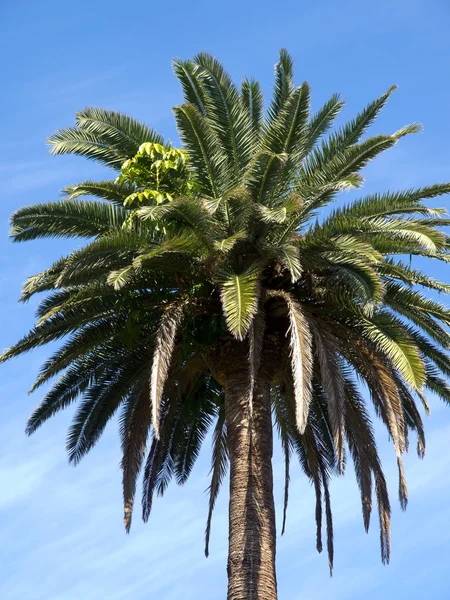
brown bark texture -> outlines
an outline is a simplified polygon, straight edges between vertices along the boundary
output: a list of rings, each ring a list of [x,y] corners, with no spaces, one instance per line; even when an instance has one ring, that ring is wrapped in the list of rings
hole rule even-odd
[[[228,574],[228,600],[277,600],[277,590],[275,564],[276,542],[275,510],[273,495],[273,475],[272,468],[273,434],[271,412],[270,389],[268,383],[260,378],[255,381],[251,415],[250,415],[248,362],[245,356],[239,356],[240,352],[235,352],[232,356],[228,356],[227,364],[222,363],[225,387],[225,408],[230,465],[229,539]]]

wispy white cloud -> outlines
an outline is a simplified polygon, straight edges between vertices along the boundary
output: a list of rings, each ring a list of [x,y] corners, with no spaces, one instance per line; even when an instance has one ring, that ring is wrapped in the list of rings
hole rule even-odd
[[[8,196],[12,195],[23,194],[43,188],[47,186],[51,186],[55,188],[54,195],[56,199],[59,188],[54,186],[57,183],[67,182],[68,178],[73,175],[73,170],[68,168],[61,168],[58,164],[58,168],[48,160],[46,161],[27,161],[15,162],[3,167],[1,176],[2,180],[2,191],[4,195]],[[30,202],[34,202],[31,198]]]
[[[122,527],[118,444],[112,427],[97,450],[75,470],[68,467],[64,456],[62,427],[67,425],[67,418],[62,416],[34,439],[17,439],[18,427],[10,425],[0,431],[2,439],[10,450],[0,461],[0,477],[7,491],[0,499],[0,507],[5,516],[3,534],[13,540],[8,577],[0,583],[0,597],[10,600],[25,598],[32,600],[91,598],[105,597],[116,600],[128,597],[138,600],[155,596],[163,600],[172,600],[184,591],[184,597],[222,598],[225,581],[227,526],[227,504],[225,487],[214,520],[212,557],[205,561],[202,551],[206,498],[202,492],[207,484],[207,458],[203,456],[191,481],[182,490],[172,485],[165,499],[157,501],[149,523],[144,526],[136,513],[131,535],[125,536]],[[352,476],[335,481],[332,490],[336,531],[337,569],[333,579],[328,579],[326,557],[315,554],[312,492],[304,478],[293,478],[287,535],[279,541],[280,597],[321,600],[327,598],[359,598],[361,593],[376,587],[385,570],[377,565],[378,548],[375,518],[371,535],[366,539],[363,531],[356,487]],[[442,427],[433,432],[429,439],[429,455],[424,463],[415,462],[410,468],[411,495],[415,506],[426,505],[428,497],[443,493],[441,475],[448,470],[449,459],[444,450],[450,433],[450,427]],[[402,553],[405,545],[402,540],[404,530],[418,525],[394,510],[394,551]],[[409,539],[410,543],[425,542],[442,517],[442,509],[434,518],[418,527],[417,534]],[[361,554],[371,559],[355,570],[345,559],[350,544],[352,555]],[[392,464],[387,469],[389,479],[394,479],[395,471]],[[298,588],[291,586],[301,571]],[[317,587],[318,576],[322,585]]]

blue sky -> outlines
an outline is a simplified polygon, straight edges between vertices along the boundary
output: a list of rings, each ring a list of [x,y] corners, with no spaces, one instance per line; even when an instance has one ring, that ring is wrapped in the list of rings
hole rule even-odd
[[[218,56],[237,80],[247,74],[259,78],[268,93],[279,48],[287,47],[295,57],[298,82],[307,79],[312,87],[314,108],[337,91],[349,100],[344,115],[349,117],[395,82],[399,87],[373,130],[390,132],[414,120],[424,123],[424,133],[404,141],[366,170],[366,191],[406,188],[450,179],[449,119],[450,7],[447,0],[379,0],[375,2],[321,0],[272,3],[257,1],[216,3],[203,1],[158,3],[81,0],[76,2],[3,0],[0,4],[0,54],[2,58],[0,173],[2,196],[0,207],[0,348],[10,346],[32,323],[35,304],[17,305],[21,282],[75,245],[72,241],[12,245],[7,236],[9,214],[23,204],[56,199],[62,186],[102,175],[102,170],[80,159],[66,157],[50,158],[44,139],[56,129],[73,123],[74,111],[91,104],[132,113],[176,141],[171,107],[182,99],[169,62],[176,56],[187,58],[203,49]],[[123,532],[117,425],[112,423],[94,453],[74,469],[68,466],[64,451],[65,433],[71,413],[61,414],[28,440],[23,433],[25,421],[40,397],[26,394],[48,350],[38,351],[0,368],[0,500],[1,522],[0,599],[9,600],[179,599],[215,600],[224,597],[226,581],[227,496],[225,488],[215,513],[210,559],[203,558],[203,535],[206,514],[209,456],[206,445],[189,483],[183,488],[171,487],[145,527],[136,513],[130,536]],[[447,559],[450,543],[448,523],[450,411],[431,398],[432,416],[427,422],[427,456],[420,462],[412,452],[405,462],[410,489],[410,506],[405,514],[397,508],[395,461],[385,432],[378,427],[378,438],[394,505],[392,536],[393,555],[390,567],[380,565],[376,514],[369,535],[364,533],[357,489],[350,471],[332,485],[335,528],[335,575],[329,579],[326,556],[314,552],[313,493],[300,471],[294,471],[287,531],[278,546],[279,599],[306,600],[380,598],[414,599],[450,596]],[[277,506],[282,496],[280,456],[275,456]],[[431,265],[431,274],[450,283],[448,266]]]

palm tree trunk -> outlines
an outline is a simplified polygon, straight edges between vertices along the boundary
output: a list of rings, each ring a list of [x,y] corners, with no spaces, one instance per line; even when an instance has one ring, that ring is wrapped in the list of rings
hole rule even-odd
[[[248,370],[243,373],[229,373],[225,385],[225,405],[230,465],[229,542],[228,571],[228,600],[277,600],[277,591],[275,566],[276,538],[275,513],[273,493],[272,453],[273,445],[270,393],[268,384],[261,381],[256,383],[253,401],[253,415],[250,419],[248,392]]]

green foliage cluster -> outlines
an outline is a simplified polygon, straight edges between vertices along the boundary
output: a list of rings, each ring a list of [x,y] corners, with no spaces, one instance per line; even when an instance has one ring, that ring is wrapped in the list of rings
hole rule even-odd
[[[135,206],[149,204],[160,204],[164,202],[173,200],[175,195],[186,195],[192,193],[195,188],[195,180],[189,178],[189,172],[186,166],[188,155],[186,151],[170,147],[165,147],[157,143],[146,142],[141,144],[136,155],[125,161],[121,167],[121,175],[115,179],[115,183],[130,183],[139,190],[132,193],[124,201],[125,206]]]

